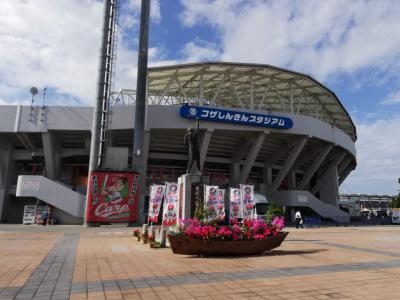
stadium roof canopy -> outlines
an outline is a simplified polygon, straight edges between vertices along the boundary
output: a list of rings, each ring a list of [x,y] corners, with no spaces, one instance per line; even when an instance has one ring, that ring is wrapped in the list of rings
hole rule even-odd
[[[311,116],[338,127],[349,135],[355,141],[357,136],[355,127],[349,115],[335,94],[330,90],[308,75],[287,70],[268,65],[219,62],[208,62],[202,63],[184,64],[149,68],[148,75],[148,104],[173,105],[187,103],[208,106],[239,108],[254,110],[262,110],[268,113],[281,112]]]

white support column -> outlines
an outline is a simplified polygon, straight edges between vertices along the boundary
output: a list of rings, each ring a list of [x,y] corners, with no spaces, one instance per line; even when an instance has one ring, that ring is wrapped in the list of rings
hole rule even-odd
[[[254,137],[252,145],[249,151],[244,165],[240,172],[239,177],[236,181],[240,183],[245,183],[253,166],[255,161],[262,146],[266,135],[265,131],[261,133],[257,135],[259,136]]]
[[[242,160],[242,158],[247,152],[252,143],[252,139],[248,139],[239,145],[238,144],[238,149],[234,154],[232,158],[231,170],[230,179],[230,184],[235,184],[239,183],[238,181],[240,173],[240,168]]]
[[[317,183],[310,191],[313,194],[315,194],[321,190],[321,189],[326,183],[329,180],[333,173],[337,174],[337,167],[343,159],[347,153],[343,153],[338,156],[331,162],[326,170],[325,170]],[[337,175],[336,176],[336,181],[337,179]]]
[[[318,155],[312,164],[304,175],[302,179],[298,185],[298,189],[303,190],[309,182],[312,177],[321,165],[324,160],[331,150],[333,146],[331,145],[327,145]]]
[[[303,137],[297,142],[291,151],[289,155],[281,169],[278,175],[273,182],[271,188],[267,191],[271,194],[275,192],[279,187],[283,180],[287,175],[287,174],[292,167],[294,163],[304,147],[307,142],[308,138],[307,137]]]
[[[264,163],[263,174],[263,181],[261,185],[260,183],[260,191],[263,195],[267,196],[268,188],[269,190],[272,185],[272,167],[270,167],[267,161]]]
[[[333,205],[338,206],[338,197],[339,199],[338,190],[338,183],[337,168],[334,168],[332,172],[330,172],[330,175],[326,178],[324,183],[321,187],[319,191],[319,198],[322,202]]]
[[[204,166],[206,159],[208,149],[212,136],[212,131],[210,130],[206,130],[203,135],[200,147],[200,170],[202,170]]]
[[[51,179],[55,179],[59,177],[61,168],[60,149],[54,133],[52,132],[43,132],[42,135],[43,151],[44,155],[45,165],[46,177]]]
[[[12,167],[11,164],[15,163],[12,159],[12,144],[5,142],[1,142],[0,145],[0,222],[4,221],[4,214],[8,200],[9,196],[8,191],[8,186],[10,182],[10,177]]]

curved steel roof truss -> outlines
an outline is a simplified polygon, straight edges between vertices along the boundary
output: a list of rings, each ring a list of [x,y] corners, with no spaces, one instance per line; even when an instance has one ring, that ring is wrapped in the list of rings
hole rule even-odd
[[[150,68],[148,72],[148,105],[177,105],[185,103],[221,107],[240,108],[254,110],[262,110],[268,113],[276,113],[281,112],[293,114],[307,115],[321,120],[339,128],[356,140],[356,129],[349,115],[333,92],[312,78],[307,75],[267,65],[260,65],[233,63],[209,62],[211,63],[203,63]],[[134,102],[135,96],[134,92],[129,90],[125,94],[123,90],[118,93],[112,93],[112,99],[120,100],[124,103]]]

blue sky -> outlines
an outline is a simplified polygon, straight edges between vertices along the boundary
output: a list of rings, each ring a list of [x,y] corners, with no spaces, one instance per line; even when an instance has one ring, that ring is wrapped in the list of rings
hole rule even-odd
[[[378,0],[291,0],[152,0],[149,65],[159,65],[216,60],[261,63],[274,65],[309,74],[327,86],[336,93],[356,124],[359,138],[356,145],[358,153],[358,166],[341,187],[341,192],[395,194],[400,187],[396,182],[400,174],[400,140],[398,132],[400,128],[400,25],[400,1]],[[94,0],[3,0],[0,15],[0,104],[28,104],[30,99],[29,88],[35,84],[39,89],[48,88],[47,103],[51,105],[91,105],[94,98],[100,40],[102,1]],[[136,71],[138,28],[140,0],[121,0],[120,35],[115,88],[134,88],[136,83]]]

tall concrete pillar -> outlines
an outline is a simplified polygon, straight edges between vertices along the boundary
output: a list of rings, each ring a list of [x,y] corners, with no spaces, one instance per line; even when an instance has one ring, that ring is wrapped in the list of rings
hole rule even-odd
[[[320,200],[324,202],[324,203],[331,204],[337,206],[338,206],[338,182],[337,169],[335,168],[333,172],[331,172],[329,176],[321,187],[319,191]]]
[[[11,175],[13,167],[14,160],[12,160],[12,145],[9,143],[4,141],[0,141],[0,222],[3,222],[5,219],[5,210],[9,200],[9,195],[8,188],[11,180]]]
[[[54,180],[60,177],[61,171],[61,163],[60,148],[58,142],[56,138],[55,133],[51,132],[43,132],[42,135],[43,151],[45,163],[45,167],[46,177]]]

